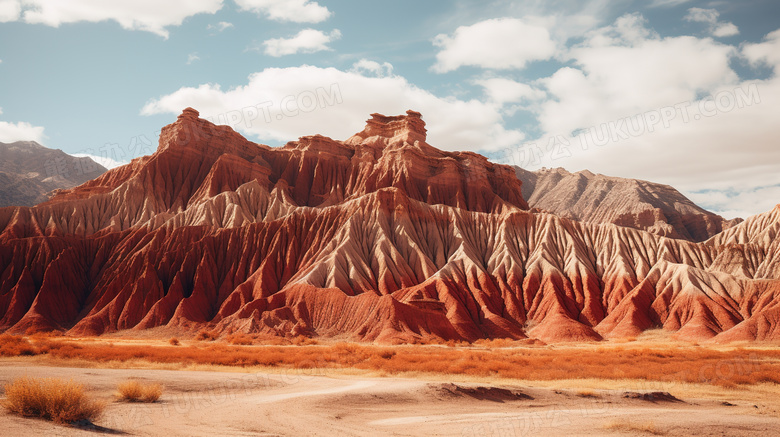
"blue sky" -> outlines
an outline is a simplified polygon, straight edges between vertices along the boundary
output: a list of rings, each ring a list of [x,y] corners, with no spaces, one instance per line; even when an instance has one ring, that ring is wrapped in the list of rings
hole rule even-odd
[[[626,1],[449,1],[167,0],[0,0],[0,141],[34,140],[69,153],[102,156],[125,162],[156,149],[158,131],[188,105],[220,124],[229,124],[254,141],[276,146],[303,135],[321,133],[341,140],[360,130],[371,112],[398,114],[410,108],[422,112],[429,131],[428,143],[445,150],[476,150],[497,161],[535,169],[545,166],[651,180],[675,186],[698,203],[727,217],[745,216],[769,210],[780,201],[780,127],[780,5],[771,0],[737,2],[681,0]]]

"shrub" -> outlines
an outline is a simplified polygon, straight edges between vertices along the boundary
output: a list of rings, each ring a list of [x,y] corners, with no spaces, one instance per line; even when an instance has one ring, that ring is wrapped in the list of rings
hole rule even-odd
[[[249,335],[238,333],[227,335],[226,340],[227,342],[234,345],[253,345],[253,340]]]
[[[216,340],[217,336],[215,332],[204,329],[200,331],[196,335],[195,339],[198,341],[212,341]]]
[[[162,394],[162,386],[159,384],[142,384],[138,381],[130,380],[119,384],[117,388],[117,396],[122,400],[130,402],[145,402],[149,403],[156,402]]]
[[[169,343],[174,346],[178,346],[180,345],[180,341],[176,338],[174,337],[169,340]]]
[[[53,378],[35,379],[37,378],[22,377],[5,386],[6,398],[4,405],[9,411],[27,417],[39,417],[61,423],[68,423],[83,420],[93,420],[100,416],[104,407],[102,403],[91,400],[85,395],[83,386],[74,382]]]
[[[299,346],[310,345],[316,345],[318,344],[317,340],[302,335],[298,335],[292,339],[292,344]]]
[[[19,336],[4,334],[0,336],[0,356],[27,356],[36,355],[40,352],[25,338]]]

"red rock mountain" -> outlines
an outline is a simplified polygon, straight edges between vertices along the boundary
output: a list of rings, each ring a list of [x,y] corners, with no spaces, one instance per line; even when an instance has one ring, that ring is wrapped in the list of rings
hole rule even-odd
[[[589,223],[609,223],[647,231],[662,236],[699,242],[706,240],[726,229],[739,223],[742,219],[727,220],[698,206],[671,186],[639,180],[611,177],[586,171],[571,173],[561,168],[540,170],[533,172],[515,167],[517,176],[523,183],[523,196],[532,208],[552,213],[561,217]]]
[[[120,330],[159,327],[187,330],[209,327],[225,334],[238,331],[279,335],[337,336],[380,341],[408,341],[418,337],[471,340],[488,337],[537,338],[549,342],[635,336],[648,329],[663,327],[681,338],[727,340],[780,339],[780,251],[776,237],[780,224],[780,208],[752,218],[700,244],[619,226],[587,224],[544,213],[530,213],[513,168],[491,163],[478,154],[443,152],[427,144],[424,124],[418,112],[392,117],[374,114],[363,131],[342,142],[314,135],[275,149],[249,142],[228,127],[210,124],[189,108],[162,131],[157,153],[131,162],[37,206],[0,209],[0,329],[15,332],[56,329],[78,334],[99,334]]]

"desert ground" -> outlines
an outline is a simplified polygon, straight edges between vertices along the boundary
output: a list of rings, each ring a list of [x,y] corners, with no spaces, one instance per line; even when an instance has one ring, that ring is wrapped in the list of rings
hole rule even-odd
[[[521,380],[501,377],[429,372],[391,374],[358,368],[297,368],[247,367],[145,362],[141,360],[97,362],[41,355],[0,358],[0,387],[19,377],[56,377],[84,384],[89,395],[107,404],[102,416],[91,424],[61,425],[40,419],[22,418],[3,410],[0,414],[1,434],[12,436],[134,435],[239,436],[365,436],[526,436],[549,435],[593,436],[610,435],[685,435],[708,436],[774,435],[780,427],[780,388],[777,383],[731,384],[694,383],[680,380],[655,381],[632,379],[579,378],[546,380]],[[114,395],[118,384],[129,379],[164,385],[164,392],[159,401],[150,404],[119,402]],[[715,373],[723,375],[735,373],[735,361],[715,363]],[[126,344],[145,344],[154,348],[154,342],[114,339],[111,347],[121,348]],[[585,351],[588,347],[578,346],[576,350]],[[575,360],[578,353],[567,353]]]

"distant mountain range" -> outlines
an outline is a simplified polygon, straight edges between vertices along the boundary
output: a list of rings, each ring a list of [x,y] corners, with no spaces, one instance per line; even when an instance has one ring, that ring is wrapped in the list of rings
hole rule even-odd
[[[589,223],[609,223],[647,231],[657,235],[699,242],[705,240],[743,221],[739,218],[727,220],[698,206],[671,186],[633,179],[611,177],[586,171],[572,173],[560,168],[540,170],[533,172],[515,166],[516,175],[523,183],[523,195],[530,207],[566,218]]]
[[[75,157],[67,154],[60,150],[50,149],[35,142],[25,141],[19,141],[10,144],[0,143],[0,207],[9,206],[32,206],[48,200],[50,195],[56,190],[74,187],[97,177],[108,170],[88,157]]]

